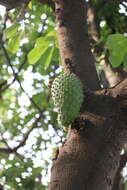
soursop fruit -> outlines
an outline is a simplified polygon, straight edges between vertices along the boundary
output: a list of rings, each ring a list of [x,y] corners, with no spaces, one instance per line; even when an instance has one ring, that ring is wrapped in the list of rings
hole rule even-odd
[[[66,74],[61,74],[54,80],[51,89],[51,93],[53,101],[55,106],[58,110],[58,122],[60,125],[67,126],[73,122],[78,115],[82,104],[83,102],[84,95],[83,91],[83,87],[81,81],[76,77],[72,75]]]

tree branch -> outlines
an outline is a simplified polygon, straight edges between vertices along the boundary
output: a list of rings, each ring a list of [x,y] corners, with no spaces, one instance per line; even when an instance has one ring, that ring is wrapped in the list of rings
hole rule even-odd
[[[22,140],[19,144],[19,145],[14,148],[13,149],[14,152],[18,150],[20,147],[24,146],[30,134],[33,130],[34,129],[38,127],[38,121],[39,123],[41,119],[45,117],[44,116],[43,113],[41,114],[40,115],[35,121],[32,126],[27,132]]]
[[[88,23],[90,26],[90,32],[92,33],[90,33],[93,40],[96,42],[99,40],[100,36],[99,25],[99,21],[97,17],[97,12],[95,10],[94,4],[91,0],[86,3],[87,7],[87,19]]]
[[[4,86],[7,84],[7,80],[4,80],[4,81],[0,83],[0,93],[1,91],[1,90],[3,87]]]
[[[109,89],[109,94],[112,93],[110,94],[114,97],[121,96],[122,98],[122,96],[126,98],[127,100],[127,79],[124,79],[124,80],[120,82],[115,86]]]
[[[1,138],[2,138],[1,142],[2,142],[9,148],[10,148],[7,142],[4,138],[2,134],[1,133]]]
[[[24,64],[22,64],[19,68],[18,72],[15,72],[15,71],[11,62],[11,60],[7,51],[2,40],[2,39],[1,37],[0,43],[2,48],[5,55],[5,57],[7,61],[8,66],[10,67],[13,73],[14,78],[12,82],[5,87],[4,90],[8,88],[12,83],[14,83],[15,80],[19,83],[20,87],[22,90],[27,96],[31,102],[39,111],[39,112],[43,112],[43,111],[34,101],[30,96],[29,98],[29,95],[25,90],[22,85],[20,79],[19,81],[18,73],[21,69]],[[3,91],[3,90],[4,89],[0,90]]]
[[[0,148],[0,153],[4,153],[8,154],[13,153],[13,149],[9,148]]]
[[[17,75],[15,75],[14,78],[11,83],[8,84],[6,80],[6,85],[3,85],[2,89],[0,85],[0,94],[4,92],[6,90],[16,81]],[[26,52],[25,50],[25,54],[24,59],[21,65],[19,65],[18,72],[17,70],[18,76],[19,74],[23,68],[25,64],[27,59],[27,55],[29,51],[28,49]]]
[[[120,159],[120,163],[117,171],[115,177],[113,186],[112,190],[120,190],[121,188],[120,189],[122,178],[122,174],[121,173],[127,162],[127,152],[126,152],[122,155],[121,155]]]
[[[21,159],[22,159],[22,155],[20,155],[17,151],[20,147],[24,146],[30,134],[33,130],[34,129],[38,127],[38,121],[39,123],[41,119],[44,118],[43,112],[42,114],[39,115],[39,116],[35,121],[32,126],[27,132],[24,136],[24,137],[20,143],[19,144],[19,145],[13,148],[12,148],[7,145],[7,148],[0,148],[0,153],[10,154],[13,153],[19,157]]]
[[[68,0],[59,0],[55,1],[55,12],[57,21],[58,31],[58,36],[61,53],[65,71],[69,73],[73,74],[79,77],[82,81],[84,86],[92,90],[96,90],[100,88],[96,70],[95,68],[94,61],[92,54],[90,50],[89,41],[87,32],[86,13],[86,8],[85,4],[83,0],[72,0],[74,1]]]
[[[89,0],[87,3],[87,19],[90,29],[90,38],[92,42],[93,45],[92,46],[94,50],[93,53],[95,57],[100,57],[102,54],[104,48],[104,44],[101,42],[102,43],[98,43],[100,39],[100,25],[99,27],[100,19],[101,19],[98,15],[98,10],[100,10],[105,4],[110,3],[112,7],[113,1],[107,2],[109,1],[101,1],[97,3],[96,3],[91,0]],[[118,68],[115,69],[111,67],[111,65],[108,60],[109,56],[107,53],[103,58],[103,59],[97,62],[103,66],[102,72],[101,70],[99,77],[100,75],[100,80],[103,85],[104,89],[105,88],[111,87],[115,85],[127,77],[127,73],[122,69]]]
[[[115,123],[117,118],[118,122],[116,125],[114,129],[115,131],[117,127],[120,131],[121,132],[125,130],[126,132],[127,120],[127,116],[126,118],[127,110],[127,79],[125,79],[125,80],[119,83],[119,84],[112,88],[100,90],[95,92],[95,93],[88,90],[86,93],[84,104],[82,105],[82,109],[81,111],[82,113],[87,115],[87,113],[93,114],[94,115],[98,115],[98,116],[108,120],[115,118]],[[120,124],[118,124],[120,121],[123,125],[123,127],[120,127]],[[126,139],[122,139],[125,140],[126,142]],[[103,109],[103,113],[102,111]]]
[[[0,148],[0,153],[7,154],[14,154],[21,160],[25,159],[24,158],[22,155],[10,148]]]
[[[15,0],[0,0],[0,4],[4,6],[9,10],[13,8],[15,8],[21,4],[25,3],[26,4],[31,0],[17,0],[19,1]]]

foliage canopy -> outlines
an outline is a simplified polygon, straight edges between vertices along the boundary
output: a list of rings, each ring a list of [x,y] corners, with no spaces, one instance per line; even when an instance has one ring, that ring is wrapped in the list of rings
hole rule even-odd
[[[42,5],[32,0],[24,9],[24,6],[7,11],[0,14],[0,82],[0,184],[4,186],[5,190],[11,189],[34,190],[39,190],[46,189],[48,180],[48,170],[50,170],[52,153],[55,147],[61,144],[65,137],[65,134],[57,123],[57,112],[53,107],[52,99],[50,101],[50,91],[48,87],[49,81],[55,78],[62,70],[60,53],[59,52],[57,36],[57,29],[55,23],[55,17],[51,8],[46,5]],[[102,58],[110,53],[109,60],[111,67],[120,68],[125,71],[127,68],[127,39],[126,35],[127,21],[126,13],[127,5],[124,1],[120,3],[108,3],[102,6],[102,1],[98,0],[94,0],[93,3],[97,10],[97,16],[96,14],[100,34],[98,42],[91,41],[92,50],[95,54],[96,65],[99,76],[102,66],[99,64]],[[90,40],[92,37],[91,30],[89,29]]]

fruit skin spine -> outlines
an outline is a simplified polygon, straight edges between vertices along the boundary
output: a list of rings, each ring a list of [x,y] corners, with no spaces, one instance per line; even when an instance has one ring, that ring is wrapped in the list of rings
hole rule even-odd
[[[83,102],[84,96],[84,92],[83,88],[82,83],[78,78],[73,75],[71,75],[64,73],[55,78],[55,79],[53,82],[51,89],[51,93],[53,101],[55,106],[58,110],[58,123],[61,125],[65,126],[69,126],[75,119],[78,115],[80,111],[81,106]]]

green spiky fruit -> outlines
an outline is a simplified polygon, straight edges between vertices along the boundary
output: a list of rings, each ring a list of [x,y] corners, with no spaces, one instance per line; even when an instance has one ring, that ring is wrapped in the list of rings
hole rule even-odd
[[[72,75],[66,74],[61,74],[54,80],[52,85],[51,92],[52,98],[55,106],[58,110],[58,122],[60,125],[67,126],[72,123],[77,116],[78,116],[83,100],[84,96],[83,93],[83,89],[81,81],[76,77]]]

